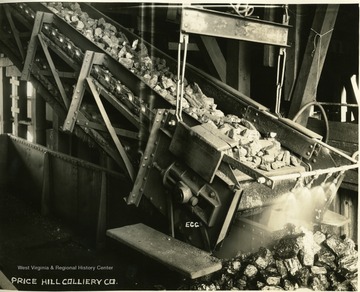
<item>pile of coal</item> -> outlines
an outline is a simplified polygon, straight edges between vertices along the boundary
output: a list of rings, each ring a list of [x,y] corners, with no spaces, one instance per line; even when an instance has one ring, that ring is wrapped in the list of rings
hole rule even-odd
[[[358,255],[355,243],[351,239],[323,233],[320,231],[312,232],[302,228],[287,228],[279,232],[272,246],[267,248],[261,247],[256,253],[244,253],[230,260],[224,261],[222,270],[206,277],[195,280],[187,286],[181,288],[195,290],[295,290],[301,288],[324,291],[358,291],[357,275],[358,271],[357,267]]]
[[[52,11],[67,22],[109,54],[136,75],[173,105],[176,105],[177,85],[177,77],[170,71],[165,59],[149,56],[146,46],[137,39],[131,41],[111,23],[106,22],[104,18],[94,19],[81,10],[81,6],[77,3],[59,2],[43,3]],[[253,124],[246,120],[234,115],[226,115],[218,109],[214,99],[205,95],[196,83],[190,84],[185,80],[182,104],[184,111],[202,123],[207,124],[234,141],[232,149],[228,154],[253,168],[258,168],[265,171],[274,170],[289,166],[298,166],[301,162],[288,151],[282,148],[281,144],[276,139],[276,133],[268,133],[267,137],[263,137]]]

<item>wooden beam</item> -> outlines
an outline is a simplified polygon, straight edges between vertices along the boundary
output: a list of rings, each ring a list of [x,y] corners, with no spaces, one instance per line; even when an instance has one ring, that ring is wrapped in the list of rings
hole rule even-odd
[[[216,38],[208,36],[200,36],[200,38],[206,50],[215,69],[221,81],[226,82],[226,62],[222,52],[216,39]]]
[[[312,101],[316,100],[317,88],[323,66],[331,38],[335,23],[339,7],[339,4],[332,4],[326,5],[322,4],[317,6],[315,15],[305,51],[304,58],[302,63],[292,99],[289,112],[289,117],[293,118],[300,109],[306,104]],[[306,110],[297,121],[299,124],[306,126],[309,115],[309,110]]]
[[[31,93],[32,97],[31,96],[32,103],[31,112],[32,128],[33,142],[42,145],[46,146],[46,104],[44,99],[36,92],[35,88],[33,88],[33,92]]]
[[[172,269],[192,279],[194,279],[212,273],[221,269],[222,265],[220,260],[212,256],[208,253],[184,242],[180,241],[141,223],[133,225],[125,226],[118,228],[107,230],[107,235],[112,238],[126,245]]]
[[[227,60],[226,73],[226,83],[232,87],[238,90],[245,95],[250,96],[250,70],[251,70],[249,53],[250,53],[249,47],[250,45],[249,43],[242,41],[232,40],[228,40],[227,45],[227,55],[226,62]]]
[[[11,89],[10,80],[5,74],[5,69],[1,67],[0,68],[0,96],[1,94],[0,103],[0,134],[9,133],[13,132],[12,131],[11,112],[11,99],[10,97],[11,93]]]
[[[269,67],[274,67],[275,65],[275,61],[276,47],[272,45],[264,45],[264,49],[263,62],[264,66]],[[269,21],[274,22],[275,20],[275,9],[274,9],[270,7],[265,7],[264,11],[264,15],[263,19]],[[268,6],[270,5],[266,5],[264,6]]]
[[[18,103],[18,107],[19,111],[18,118],[18,136],[22,138],[27,139],[27,135],[28,125],[24,124],[19,121],[22,121],[27,120],[27,113],[28,105],[27,107],[28,102],[27,89],[27,81],[20,81],[20,83],[18,89],[18,98],[19,96]]]

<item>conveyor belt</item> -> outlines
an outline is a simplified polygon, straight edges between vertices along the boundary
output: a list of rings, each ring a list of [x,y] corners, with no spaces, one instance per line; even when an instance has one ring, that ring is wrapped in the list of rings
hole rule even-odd
[[[269,113],[266,108],[240,93],[232,88],[192,66],[188,64],[187,74],[187,78],[193,82],[198,83],[202,90],[206,95],[216,97],[216,102],[221,110],[228,114],[234,114],[241,115],[250,120],[254,120],[254,124],[260,132],[264,134],[269,131],[269,125],[277,128],[279,140],[283,146],[289,149],[302,157],[307,158],[311,157],[313,151],[309,151],[309,146],[313,149],[315,144],[312,138],[319,138],[319,136],[302,128],[297,126],[295,131],[294,126],[289,120],[279,118]],[[100,48],[80,33],[73,27],[55,15],[53,25],[76,45],[83,53],[88,50],[105,54],[104,60],[104,64],[114,76],[133,92],[134,95],[142,98],[145,106],[151,104],[151,108],[168,108],[172,106],[157,92],[150,87],[137,76],[125,68],[115,60],[105,51]],[[131,40],[139,39],[139,37],[126,29],[91,6],[85,3],[81,3],[81,9],[91,17],[98,19],[103,18],[114,26]],[[167,64],[172,72],[176,72],[176,61],[150,44],[140,40],[156,57],[165,59]],[[46,7],[39,3],[29,3],[28,6],[34,11],[43,11],[50,12]],[[186,116],[186,121],[191,125],[199,123]],[[299,148],[299,141],[302,140],[302,148]],[[16,7],[19,10],[19,3]],[[271,123],[267,123],[270,119]]]
[[[26,20],[21,20],[24,24],[33,22],[32,34],[23,67],[22,79],[27,79],[32,75],[55,96],[55,101],[48,99],[57,107],[62,106],[68,112],[63,126],[63,130],[72,132],[76,123],[86,132],[90,134],[111,157],[127,170],[131,178],[135,177],[132,163],[129,159],[124,146],[117,137],[118,133],[125,138],[142,140],[146,142],[157,109],[171,109],[174,104],[173,97],[169,98],[145,82],[141,76],[119,62],[107,51],[101,48],[72,25],[53,13],[47,7],[39,3],[6,5],[6,10],[12,12],[17,19],[23,15]],[[285,147],[301,158],[306,160],[310,169],[315,160],[309,161],[314,153],[318,154],[320,150],[315,139],[322,139],[318,135],[286,119],[274,116],[264,107],[224,84],[188,64],[188,79],[199,84],[202,91],[210,96],[216,96],[216,105],[227,114],[237,114],[252,122],[258,131],[264,136],[275,129],[277,135],[276,139]],[[133,131],[129,128],[115,129],[104,108],[101,112],[102,120],[102,125],[94,124],[91,119],[92,114],[86,108],[81,106],[86,83],[89,83],[92,94],[95,98],[100,93],[126,120],[136,127],[139,132]],[[177,64],[175,60],[141,39],[91,6],[81,2],[78,8],[89,17],[109,23],[131,43],[139,41],[152,52],[151,59],[160,58],[165,61],[170,71],[176,72]],[[62,84],[49,52],[49,47],[79,75],[71,100]],[[54,76],[54,80],[47,78],[35,64],[36,49],[39,42],[45,54],[47,61]],[[117,149],[104,140],[104,136],[96,131],[107,129],[110,134]],[[202,122],[185,114],[185,123],[190,126],[197,125]],[[102,107],[101,100],[97,99],[98,108]],[[333,167],[331,163],[320,166]],[[17,45],[19,39],[15,37]],[[248,166],[242,169],[249,169]],[[258,174],[253,177],[258,178]]]

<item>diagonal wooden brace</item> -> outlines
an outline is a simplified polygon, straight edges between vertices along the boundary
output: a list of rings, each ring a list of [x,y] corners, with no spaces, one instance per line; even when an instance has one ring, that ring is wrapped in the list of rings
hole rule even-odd
[[[65,90],[60,79],[59,75],[57,71],[54,63],[52,59],[47,45],[44,41],[40,33],[38,36],[38,38],[39,42],[45,54],[45,56],[47,60],[56,83],[63,101],[67,109],[68,107],[69,109],[69,101],[66,94]]]
[[[86,79],[94,98],[99,109],[102,117],[109,132],[117,149],[119,152],[125,166],[127,172],[132,181],[134,181],[135,176],[135,172],[132,164],[128,157],[126,152],[119,139],[113,126],[112,125],[110,120],[107,114],[98,92],[95,85],[90,77],[87,77]]]
[[[25,54],[23,48],[20,37],[19,32],[16,27],[12,18],[10,11],[9,11],[7,6],[5,6],[4,9],[5,9],[5,13],[9,23],[14,37],[19,50],[20,54],[23,60]]]

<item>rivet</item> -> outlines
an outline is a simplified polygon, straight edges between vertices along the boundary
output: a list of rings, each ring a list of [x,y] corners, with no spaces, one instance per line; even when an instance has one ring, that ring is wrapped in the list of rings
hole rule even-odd
[[[258,183],[262,184],[266,182],[266,179],[263,177],[259,177],[257,180]]]

